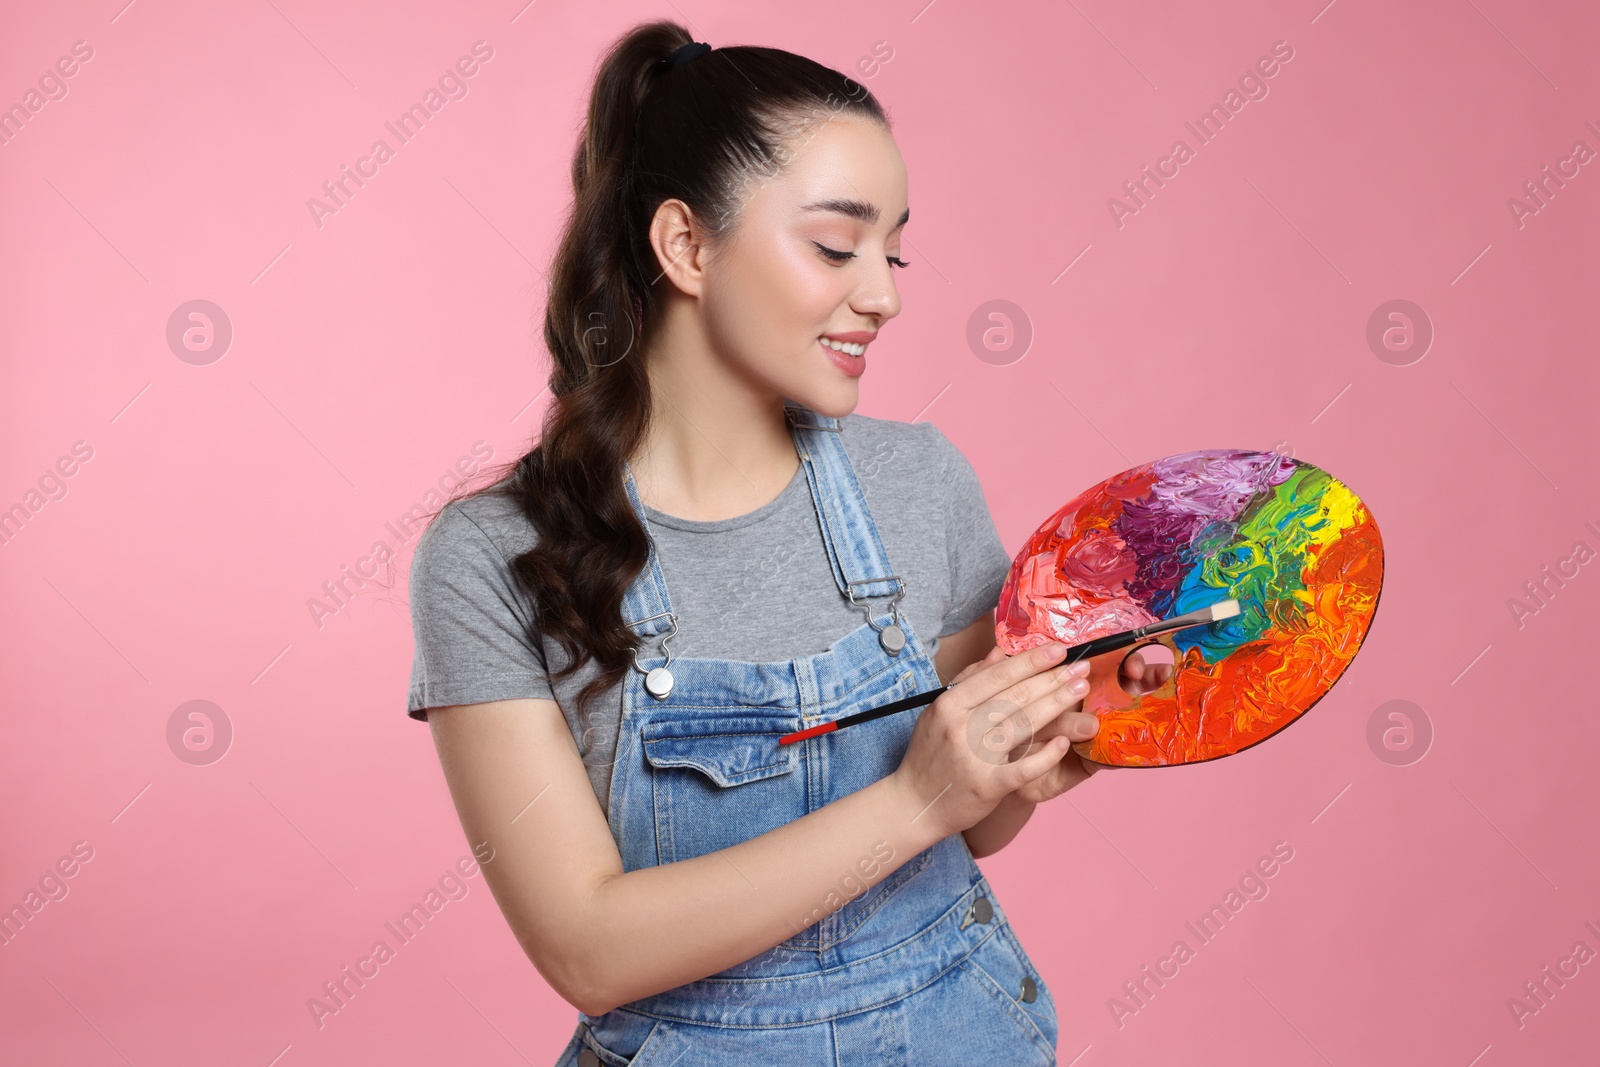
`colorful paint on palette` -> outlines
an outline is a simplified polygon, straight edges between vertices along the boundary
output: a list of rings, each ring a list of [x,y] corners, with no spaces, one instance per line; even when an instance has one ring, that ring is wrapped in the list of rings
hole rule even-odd
[[[1117,669],[1128,650],[1097,659],[1083,707],[1101,720],[1097,737],[1074,746],[1081,756],[1109,766],[1161,766],[1198,762],[1232,754],[1265,739],[1298,718],[1329,690],[1355,656],[1373,617],[1382,584],[1383,552],[1378,529],[1367,507],[1348,487],[1319,467],[1272,452],[1209,450],[1171,456],[1124,472],[1084,492],[1058,510],[1032,535],[1014,561],[1000,595],[996,639],[1007,655],[1053,640],[1075,643],[1180,615],[1232,597],[1241,605],[1238,617],[1146,639],[1171,648],[1176,666],[1165,686],[1130,696],[1116,682]]]

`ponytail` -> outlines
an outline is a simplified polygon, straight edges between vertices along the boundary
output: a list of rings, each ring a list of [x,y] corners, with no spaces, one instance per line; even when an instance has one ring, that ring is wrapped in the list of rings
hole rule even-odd
[[[657,21],[638,25],[613,43],[596,72],[582,135],[571,158],[573,204],[553,259],[543,333],[552,361],[549,385],[554,399],[545,411],[539,444],[513,464],[509,478],[478,492],[509,495],[539,534],[536,545],[511,561],[512,574],[533,605],[539,631],[562,646],[567,662],[550,677],[567,678],[592,657],[601,670],[578,694],[578,712],[632,669],[636,636],[620,615],[627,588],[648,562],[649,539],[625,492],[622,467],[648,435],[652,405],[643,352],[655,322],[660,265],[648,240],[649,225],[662,201],[677,197],[691,209],[709,247],[728,237],[750,179],[782,169],[788,137],[817,121],[845,111],[889,125],[879,103],[863,86],[833,69],[783,50],[752,46],[719,47],[669,70],[664,59],[693,37],[677,22]]]

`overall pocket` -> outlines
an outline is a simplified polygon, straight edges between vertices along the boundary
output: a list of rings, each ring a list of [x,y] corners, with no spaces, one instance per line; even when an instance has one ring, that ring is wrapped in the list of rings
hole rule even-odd
[[[579,1026],[557,1067],[626,1067],[631,1064],[647,1064],[667,1032],[668,1024],[622,1009],[616,1009],[600,1017],[580,1016]]]
[[[1006,1017],[1016,1022],[1021,1030],[1036,1042],[1044,1042],[1053,1057],[1058,1038],[1058,1018],[1052,993],[1018,939],[1009,922],[1003,922],[986,941],[960,965],[986,989]]]
[[[798,716],[787,710],[751,708],[664,707],[656,710],[641,731],[643,754],[650,771],[657,848],[662,863],[686,860],[741,843],[807,814],[807,789],[796,746],[778,746],[778,738],[797,727]]]

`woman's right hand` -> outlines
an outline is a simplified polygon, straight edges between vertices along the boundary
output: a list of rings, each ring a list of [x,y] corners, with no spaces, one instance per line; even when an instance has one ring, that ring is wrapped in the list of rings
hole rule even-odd
[[[1030,749],[1028,743],[1036,732],[1078,704],[1087,691],[1088,662],[1061,666],[1068,645],[1054,641],[1008,657],[997,647],[981,660],[968,666],[920,715],[901,763],[892,776],[912,799],[919,819],[933,819],[946,836],[966,830],[987,816],[1007,794],[1052,770],[1068,751],[1073,730]],[[1084,737],[1093,735],[1094,715],[1073,715]],[[1012,761],[1009,754],[1020,746],[1027,753]]]

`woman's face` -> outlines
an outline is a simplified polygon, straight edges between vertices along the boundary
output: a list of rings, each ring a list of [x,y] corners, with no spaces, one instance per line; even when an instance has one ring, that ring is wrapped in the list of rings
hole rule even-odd
[[[742,210],[729,238],[707,258],[702,289],[702,311],[713,356],[760,386],[826,415],[843,416],[857,405],[859,378],[873,358],[871,349],[856,355],[901,308],[891,261],[899,258],[908,204],[906,168],[891,133],[873,121],[838,114],[794,138],[789,147],[789,163],[777,176],[759,175],[746,193]],[[823,342],[824,335],[852,343],[850,352],[834,351]]]

